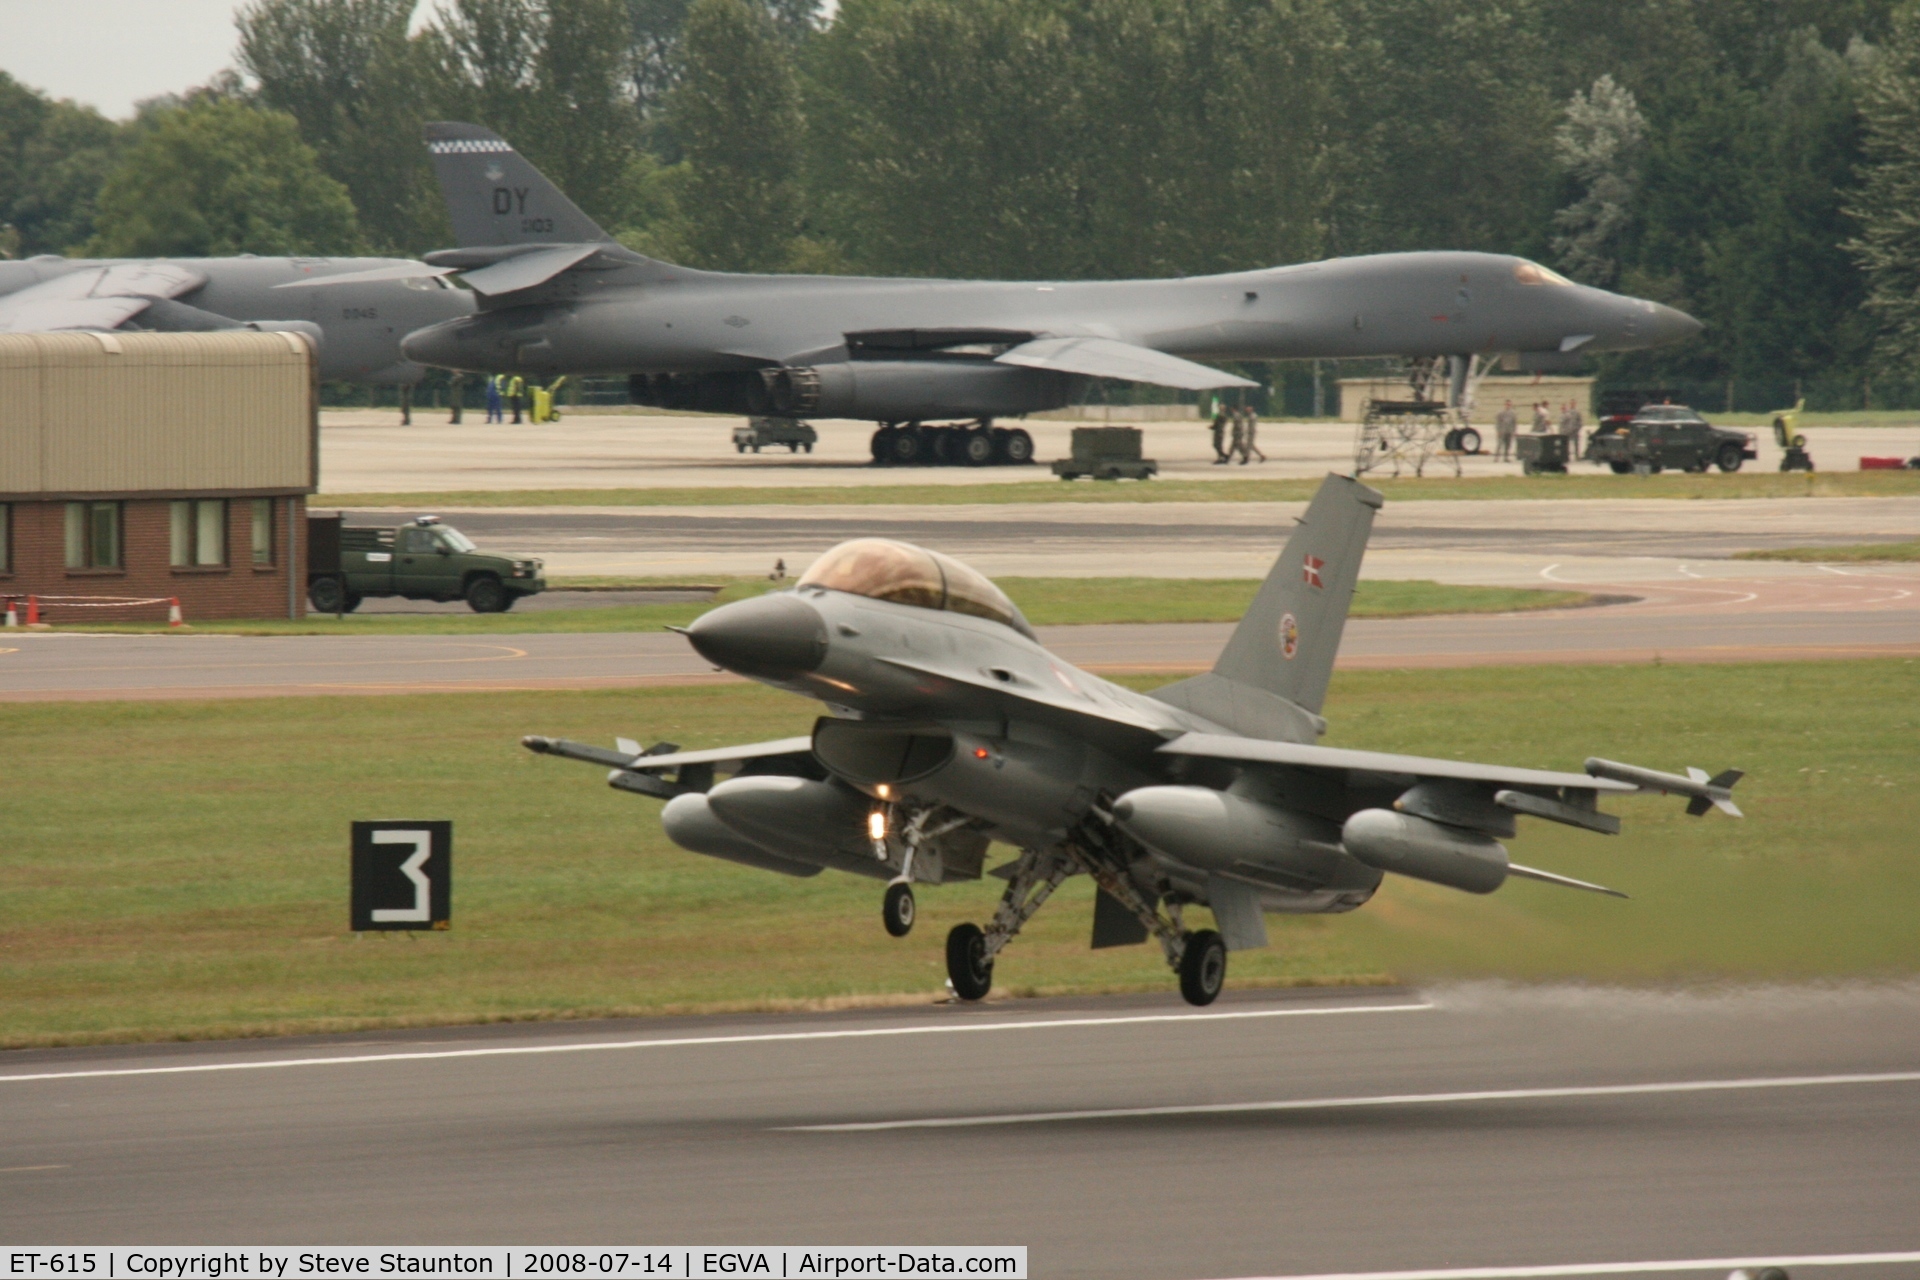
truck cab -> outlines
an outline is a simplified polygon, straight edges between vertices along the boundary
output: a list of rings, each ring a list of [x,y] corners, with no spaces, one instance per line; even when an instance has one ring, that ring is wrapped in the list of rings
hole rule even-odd
[[[309,576],[309,600],[316,612],[352,613],[366,597],[381,596],[438,601],[464,600],[475,613],[505,612],[521,597],[544,591],[543,562],[536,558],[518,558],[482,552],[467,536],[433,516],[423,516],[396,528],[347,528],[337,523],[323,534],[317,527],[310,538],[312,564]]]

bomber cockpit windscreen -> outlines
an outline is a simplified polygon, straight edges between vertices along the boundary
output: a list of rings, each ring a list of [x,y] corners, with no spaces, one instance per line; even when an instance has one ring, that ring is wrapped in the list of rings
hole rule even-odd
[[[1539,264],[1526,260],[1521,260],[1514,266],[1513,275],[1516,282],[1523,285],[1536,285],[1573,286],[1573,281]]]
[[[1031,638],[1032,630],[1018,609],[992,581],[957,560],[910,544],[884,539],[858,539],[835,546],[819,558],[799,580],[797,586],[825,588],[916,607],[951,611],[992,620],[1009,626]]]

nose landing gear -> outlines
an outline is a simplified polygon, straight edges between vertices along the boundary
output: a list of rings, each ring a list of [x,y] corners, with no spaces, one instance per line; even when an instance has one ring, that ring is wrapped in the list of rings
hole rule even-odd
[[[882,919],[888,934],[897,938],[905,937],[910,933],[916,918],[916,903],[911,885],[904,881],[895,881],[888,885],[883,898]]]

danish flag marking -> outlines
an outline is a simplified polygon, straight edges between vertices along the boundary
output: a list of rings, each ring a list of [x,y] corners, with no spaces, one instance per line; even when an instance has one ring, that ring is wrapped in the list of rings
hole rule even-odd
[[[1302,576],[1305,583],[1316,588],[1323,588],[1324,584],[1321,571],[1325,568],[1325,561],[1319,557],[1306,556],[1303,561]]]

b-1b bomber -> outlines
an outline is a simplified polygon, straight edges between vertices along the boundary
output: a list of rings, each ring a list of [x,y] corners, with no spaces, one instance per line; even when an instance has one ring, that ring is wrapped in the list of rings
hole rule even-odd
[[[1188,1002],[1205,1006],[1221,993],[1230,952],[1267,945],[1265,913],[1340,913],[1364,906],[1390,872],[1482,895],[1517,877],[1621,896],[1613,889],[1511,862],[1504,844],[1522,815],[1614,835],[1621,823],[1598,807],[1603,797],[1647,791],[1686,797],[1695,816],[1715,807],[1739,817],[1730,792],[1742,773],[1673,775],[1593,757],[1579,774],[1321,746],[1321,710],[1380,495],[1351,478],[1331,476],[1321,488],[1211,671],[1143,695],[1104,680],[1051,655],[1013,603],[986,577],[943,554],[900,542],[860,538],[827,551],[789,590],[728,604],[702,615],[684,633],[697,652],[724,669],[825,704],[809,736],[694,752],[622,741],[616,751],[541,736],[522,740],[531,750],[610,766],[613,787],[665,800],[662,825],[674,843],[695,852],[801,878],[832,868],[884,881],[883,922],[903,937],[915,920],[914,885],[980,878],[993,841],[1019,851],[992,873],[1008,883],[991,921],[956,925],[945,942],[949,983],[960,1000],[985,998],[1000,954],[1068,876],[1088,874],[1098,886],[1091,939],[1095,948],[1157,941]],[[1207,906],[1217,927],[1188,929],[1186,909]]]

